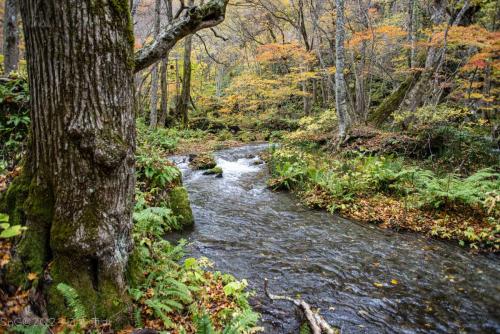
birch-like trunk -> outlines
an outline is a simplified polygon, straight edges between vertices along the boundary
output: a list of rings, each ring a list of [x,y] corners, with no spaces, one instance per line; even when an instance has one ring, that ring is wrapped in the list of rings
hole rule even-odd
[[[18,28],[19,14],[19,7],[18,0],[6,0],[5,3],[4,14],[3,37],[4,37],[3,44],[4,66],[4,73],[8,76],[13,71],[17,70],[19,58],[19,32]]]
[[[158,64],[153,64],[154,67],[152,72],[151,87],[150,112],[150,124],[149,124],[152,129],[156,128],[158,123],[158,82],[159,77]],[[155,39],[159,35],[160,31],[160,20],[161,0],[155,0],[155,5],[154,28],[154,33]]]
[[[344,16],[345,10],[345,4],[344,0],[335,0],[336,4],[336,12],[337,16],[336,21],[336,67],[335,80],[336,102],[336,107],[339,127],[338,132],[338,145],[342,144],[348,133],[350,126],[350,119],[347,108],[347,97],[346,84],[344,75],[345,63],[345,50],[344,46],[345,42],[345,20]]]

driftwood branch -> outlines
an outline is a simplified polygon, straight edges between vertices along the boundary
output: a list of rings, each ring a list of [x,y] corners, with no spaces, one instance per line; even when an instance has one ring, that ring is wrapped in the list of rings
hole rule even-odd
[[[162,31],[152,43],[135,52],[135,72],[138,72],[154,63],[165,56],[170,49],[172,49],[179,40],[202,29],[213,27],[223,22],[225,15],[226,7],[229,0],[211,0],[205,4],[189,8],[183,16],[174,20]]]
[[[315,312],[313,312],[310,305],[304,301],[299,299],[295,299],[287,296],[283,296],[271,294],[268,290],[268,280],[267,277],[264,281],[264,290],[267,297],[272,300],[284,300],[289,301],[301,308],[308,321],[313,334],[320,334],[324,333],[329,334],[334,334],[335,332],[322,316]]]

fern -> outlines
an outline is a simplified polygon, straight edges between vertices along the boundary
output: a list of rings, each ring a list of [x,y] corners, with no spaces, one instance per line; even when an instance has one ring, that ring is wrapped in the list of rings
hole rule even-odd
[[[75,319],[80,320],[86,320],[87,316],[85,308],[79,299],[78,294],[75,289],[70,286],[60,282],[57,286],[57,289],[65,299],[72,311]]]
[[[215,330],[214,329],[211,321],[208,315],[204,314],[203,316],[197,319],[196,323],[196,327],[197,329],[196,334],[215,334]]]
[[[173,311],[173,309],[167,305],[161,302],[157,299],[150,299],[145,302],[146,305],[151,308],[156,316],[162,320],[165,327],[169,328],[173,326],[173,322],[171,320],[166,314]]]
[[[223,334],[239,334],[254,327],[259,319],[259,315],[251,310],[245,310],[239,315],[234,318],[228,326],[224,329]]]

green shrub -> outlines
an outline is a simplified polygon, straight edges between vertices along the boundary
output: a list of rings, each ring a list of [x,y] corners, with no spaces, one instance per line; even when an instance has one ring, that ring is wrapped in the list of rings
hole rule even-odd
[[[137,180],[140,182],[145,182],[148,188],[163,188],[167,185],[181,178],[181,173],[179,169],[169,161],[161,156],[157,151],[153,150],[147,151],[141,148],[139,148],[136,155],[136,170]]]
[[[28,83],[26,77],[12,77],[6,81],[0,82],[0,110],[3,110],[0,114],[0,158],[10,164],[15,164],[21,157],[22,152],[24,151],[27,140],[30,123],[29,110],[29,96]]]

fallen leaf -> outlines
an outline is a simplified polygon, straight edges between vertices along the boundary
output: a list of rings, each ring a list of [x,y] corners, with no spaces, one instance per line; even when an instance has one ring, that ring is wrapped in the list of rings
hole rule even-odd
[[[29,281],[33,281],[37,279],[38,278],[38,274],[33,272],[30,272],[27,277],[27,278]]]
[[[391,284],[395,285],[399,284],[398,280],[394,279],[392,279],[391,282]]]

